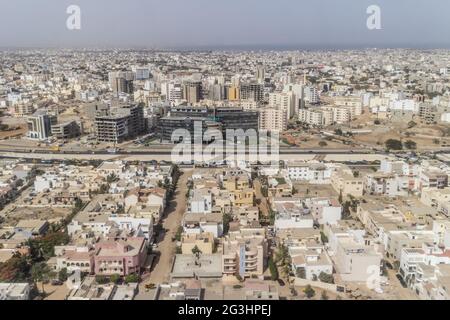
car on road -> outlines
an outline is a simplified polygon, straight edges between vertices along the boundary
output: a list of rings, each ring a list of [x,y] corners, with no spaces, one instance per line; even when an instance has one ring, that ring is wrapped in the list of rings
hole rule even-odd
[[[63,285],[63,282],[58,279],[54,279],[51,281],[51,285],[54,286],[59,286]]]

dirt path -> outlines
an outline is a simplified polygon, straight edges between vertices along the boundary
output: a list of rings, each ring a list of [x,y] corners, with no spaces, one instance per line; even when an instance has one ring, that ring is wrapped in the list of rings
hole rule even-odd
[[[156,249],[160,254],[156,259],[154,268],[148,278],[144,280],[143,285],[150,283],[159,284],[169,280],[173,258],[175,254],[176,246],[176,242],[171,241],[175,235],[181,223],[181,221],[186,209],[186,203],[187,181],[192,175],[192,171],[187,171],[185,170],[179,180],[176,189],[174,198],[170,203],[166,210],[166,214],[163,223],[163,227],[156,242],[158,245],[158,249]]]

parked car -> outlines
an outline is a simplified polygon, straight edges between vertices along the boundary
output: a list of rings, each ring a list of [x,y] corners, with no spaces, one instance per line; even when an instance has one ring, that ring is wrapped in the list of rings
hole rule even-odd
[[[63,285],[63,282],[58,279],[54,279],[51,281],[51,285],[54,286],[58,286]]]

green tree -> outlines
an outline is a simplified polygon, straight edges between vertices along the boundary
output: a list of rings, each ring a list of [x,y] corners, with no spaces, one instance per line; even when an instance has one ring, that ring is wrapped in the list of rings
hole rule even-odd
[[[106,276],[102,275],[96,275],[95,277],[95,281],[99,284],[106,284],[110,282],[108,278]]]
[[[125,277],[125,283],[138,283],[140,278],[138,274],[134,273],[130,274]]]
[[[0,263],[0,282],[23,282],[28,280],[30,271],[30,264],[26,256],[16,253],[10,259],[3,263]]]
[[[110,184],[114,182],[117,182],[119,179],[116,174],[112,173],[106,177],[108,178],[106,179],[108,184]]]
[[[268,210],[270,210],[269,213],[269,217],[270,225],[274,225],[276,217],[276,212],[271,209]]]
[[[410,129],[418,125],[417,124],[417,123],[413,121],[410,121],[408,124],[408,128]]]
[[[312,285],[307,285],[303,291],[308,299],[310,299],[314,297],[315,295],[315,290],[310,286]]]
[[[268,261],[269,270],[271,275],[271,279],[274,281],[278,280],[279,276],[277,268],[274,262],[272,257],[270,257]]]
[[[121,278],[122,277],[118,274],[115,274],[110,277],[110,281],[115,284],[118,284]]]
[[[59,231],[55,232],[50,232],[43,236],[28,240],[28,244],[30,251],[31,258],[33,262],[39,262],[43,260],[47,260],[54,256],[54,247],[58,245],[65,245],[71,240],[67,233]]]
[[[402,142],[400,140],[394,139],[388,139],[385,143],[386,148],[389,150],[402,150],[403,148]]]
[[[320,141],[318,145],[321,147],[324,147],[328,145],[326,141]]]
[[[321,294],[321,300],[329,300],[329,298],[325,290],[323,290]]]
[[[414,150],[418,147],[417,146],[416,142],[415,142],[411,140],[407,140],[404,144],[405,149]]]
[[[195,245],[192,250],[192,253],[196,256],[202,254],[202,251],[197,247],[199,246]]]
[[[182,226],[179,226],[175,235],[175,240],[179,242],[181,241],[183,233],[184,230]]]
[[[334,279],[332,274],[328,274],[324,272],[321,272],[318,277],[321,282],[327,283],[331,284],[334,283]]]
[[[63,268],[59,271],[58,275],[58,279],[62,282],[63,282],[67,281],[68,277],[68,272],[67,268]]]
[[[229,229],[229,227],[230,223],[233,219],[231,215],[232,214],[227,213],[223,215],[223,233],[226,234],[228,233]]]
[[[321,242],[324,244],[328,243],[329,239],[328,238],[323,231],[320,232],[321,238]]]
[[[45,290],[44,283],[49,280],[50,280],[51,274],[51,270],[49,266],[44,262],[34,263],[31,269],[31,277],[36,286],[37,282],[41,282],[42,287],[42,291],[45,295]]]

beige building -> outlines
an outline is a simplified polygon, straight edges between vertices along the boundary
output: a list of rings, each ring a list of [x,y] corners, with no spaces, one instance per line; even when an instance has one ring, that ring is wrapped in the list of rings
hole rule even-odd
[[[331,179],[331,183],[336,192],[340,193],[344,196],[350,195],[356,197],[362,197],[364,189],[363,178],[358,177],[354,177],[353,173],[349,168],[345,166],[341,166],[332,174]]]
[[[195,234],[184,234],[182,238],[181,244],[181,248],[182,254],[193,254],[193,250],[196,246],[200,250],[202,254],[212,254],[214,250],[214,237],[212,233],[206,232],[205,233]]]
[[[241,229],[240,231],[230,232],[228,236],[225,237],[223,244],[222,268],[225,275],[239,275],[242,277],[249,277],[253,275],[262,275],[264,272],[268,255],[268,244],[265,235],[265,229],[261,228],[254,229]]]
[[[379,277],[380,273],[381,255],[375,251],[373,247],[360,243],[349,237],[338,239],[336,254],[335,254],[334,258],[336,269],[343,281],[354,282],[366,282],[371,277]]]
[[[287,113],[283,110],[278,109],[274,108],[266,108],[260,109],[259,126],[260,130],[277,131],[283,131],[287,130],[288,120]]]

